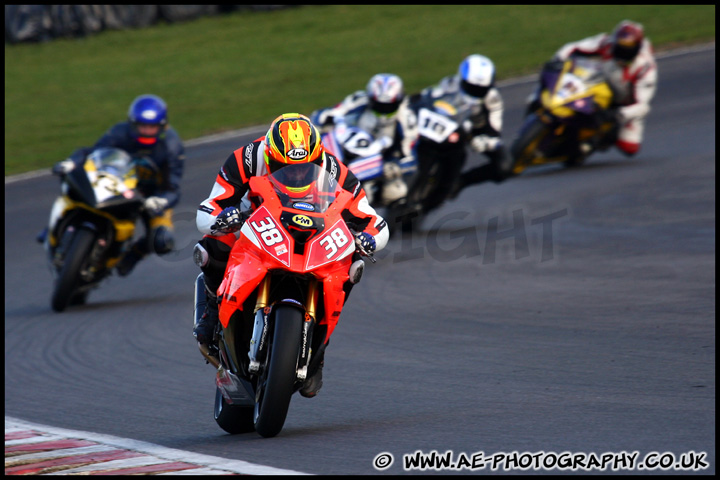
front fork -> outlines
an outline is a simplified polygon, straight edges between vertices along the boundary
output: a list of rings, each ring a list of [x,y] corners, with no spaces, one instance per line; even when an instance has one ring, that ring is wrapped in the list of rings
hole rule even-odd
[[[303,322],[302,333],[302,341],[297,370],[297,380],[304,381],[307,376],[307,372],[312,352],[312,338],[313,328],[316,316],[316,304],[318,297],[318,282],[314,277],[309,281],[306,306],[307,307]]]
[[[269,297],[270,283],[270,275],[266,275],[259,286],[258,291],[255,309],[255,318],[253,330],[248,353],[249,361],[248,371],[252,374],[256,374],[259,372],[260,362],[264,359],[266,351],[266,343],[268,328],[268,321],[272,308],[267,306]]]
[[[270,285],[270,274],[263,279],[259,287],[255,309],[255,320],[248,353],[249,363],[248,371],[252,374],[258,374],[261,366],[264,362],[267,351],[267,338],[269,327],[269,320],[272,310],[272,306],[268,306]],[[303,381],[307,376],[307,370],[312,352],[312,340],[313,326],[315,321],[319,287],[317,279],[311,278],[308,285],[305,314],[302,327],[301,347],[297,367],[297,379]]]

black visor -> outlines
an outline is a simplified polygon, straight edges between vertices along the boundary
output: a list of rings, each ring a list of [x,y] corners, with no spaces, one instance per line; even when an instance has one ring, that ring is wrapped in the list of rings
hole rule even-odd
[[[640,45],[629,47],[617,44],[613,46],[612,54],[613,58],[620,60],[627,61],[632,61],[637,55],[640,49]]]
[[[268,169],[271,174],[288,165],[287,163],[280,162],[275,160],[268,156]]]
[[[483,86],[475,85],[471,84],[464,80],[461,80],[460,87],[463,92],[470,96],[481,98],[484,98],[487,94],[491,86]]]
[[[391,102],[389,103],[379,102],[370,98],[370,106],[372,110],[378,113],[383,114],[390,114],[395,112],[399,109],[400,101]]]

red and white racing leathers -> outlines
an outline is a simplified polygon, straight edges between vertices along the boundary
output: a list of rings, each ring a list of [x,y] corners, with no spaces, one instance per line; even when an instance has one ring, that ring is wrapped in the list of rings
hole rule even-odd
[[[248,182],[251,177],[268,174],[264,158],[264,136],[252,142],[234,151],[225,162],[217,176],[209,197],[199,205],[196,219],[197,229],[207,237],[211,235],[211,227],[223,209],[234,205],[243,211],[252,207],[245,196],[249,189]],[[354,199],[349,208],[343,212],[343,218],[358,231],[363,231],[375,237],[377,252],[385,247],[389,237],[389,230],[385,221],[369,204],[359,181],[349,169],[328,152],[323,152],[323,166],[339,183],[346,190],[353,194]],[[239,236],[239,231],[214,238],[231,247]]]
[[[621,124],[616,146],[624,152],[630,155],[637,153],[643,138],[645,119],[650,110],[650,103],[655,93],[657,80],[657,68],[651,43],[646,37],[638,54],[630,64],[621,66],[620,91],[624,92],[621,98],[614,100],[620,106],[618,110]],[[557,51],[553,58],[557,60],[565,60],[573,55],[577,55],[598,57],[608,62],[614,62],[611,52],[611,34],[602,33],[576,42],[568,43]]]

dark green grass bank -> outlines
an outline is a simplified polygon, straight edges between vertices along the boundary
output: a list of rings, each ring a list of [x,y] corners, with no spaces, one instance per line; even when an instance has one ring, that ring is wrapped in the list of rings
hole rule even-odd
[[[447,6],[334,6],[306,6],[270,12],[244,12],[139,30],[104,32],[93,37],[5,47],[5,175],[49,167],[77,147],[93,143],[111,124],[124,119],[130,101],[141,93],[156,93],[168,101],[170,121],[184,139],[270,122],[278,114],[291,111],[305,112],[337,102],[347,94],[363,87],[374,72],[393,72],[403,77],[408,92],[423,88],[454,72],[465,55],[481,52],[494,60],[500,79],[534,72],[562,44],[613,28],[623,18],[642,22],[657,50],[685,44],[715,41],[715,6],[497,6],[469,5]]]

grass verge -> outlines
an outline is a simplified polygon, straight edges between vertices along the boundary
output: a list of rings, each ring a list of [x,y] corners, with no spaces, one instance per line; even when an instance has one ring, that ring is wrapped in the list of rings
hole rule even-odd
[[[113,123],[123,120],[132,98],[143,93],[155,93],[168,101],[170,121],[184,139],[270,122],[277,114],[293,111],[308,113],[316,108],[334,104],[352,91],[363,88],[373,73],[390,72],[402,76],[408,93],[417,91],[456,71],[458,64],[468,54],[481,53],[493,59],[500,79],[533,72],[563,44],[611,29],[623,18],[642,22],[656,49],[715,40],[715,6],[650,5],[604,6],[530,6],[468,5],[434,6],[329,5],[300,7],[267,12],[242,12],[138,30],[110,31],[82,39],[59,39],[48,43],[5,46],[5,175],[49,167],[78,147],[94,143]]]

